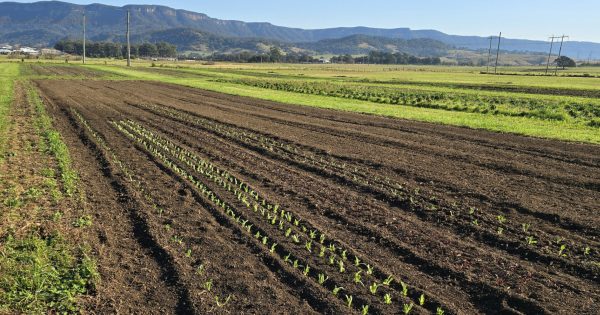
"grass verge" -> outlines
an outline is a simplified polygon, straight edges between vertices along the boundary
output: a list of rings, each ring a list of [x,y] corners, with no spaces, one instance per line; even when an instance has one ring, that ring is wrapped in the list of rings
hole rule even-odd
[[[4,156],[4,149],[7,139],[5,134],[10,124],[7,117],[13,100],[14,86],[14,82],[20,73],[18,64],[0,63],[0,163],[2,163]]]
[[[77,296],[92,291],[99,276],[94,262],[81,250],[73,251],[60,236],[42,237],[34,235],[20,240],[9,237],[3,245],[0,251],[0,312],[25,313],[73,313],[78,311]]]
[[[381,104],[365,101],[348,99],[326,96],[299,94],[291,92],[271,90],[248,86],[217,82],[201,78],[184,78],[154,73],[139,71],[122,67],[95,65],[90,65],[89,68],[111,72],[133,79],[157,81],[176,84],[235,95],[245,96],[291,104],[354,112],[427,122],[466,127],[504,133],[510,133],[543,138],[580,142],[600,144],[600,130],[595,127],[569,122],[548,120],[525,117],[511,117],[465,112],[455,112],[436,109],[414,107],[410,106]]]

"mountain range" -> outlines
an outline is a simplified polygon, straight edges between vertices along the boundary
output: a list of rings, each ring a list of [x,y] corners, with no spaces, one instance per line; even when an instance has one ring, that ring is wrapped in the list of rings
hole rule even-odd
[[[119,7],[100,4],[80,5],[57,1],[42,1],[33,3],[0,2],[0,43],[19,44],[35,46],[50,46],[60,39],[81,37],[82,27],[82,14],[86,13],[88,38],[92,40],[121,40],[125,32],[125,19],[127,10],[131,12],[133,41],[153,41],[164,40],[177,45],[180,50],[220,51],[245,50],[260,50],[271,45],[278,45],[293,51],[304,51],[312,53],[349,53],[353,54],[364,53],[370,50],[400,51],[425,56],[435,56],[453,48],[488,51],[489,37],[449,35],[435,30],[412,30],[407,28],[384,29],[364,27],[346,27],[311,30],[278,26],[268,23],[249,23],[240,21],[215,19],[204,14],[155,5],[130,5]],[[570,41],[564,46],[563,53],[575,58],[586,59],[590,57],[600,59],[600,43]],[[548,52],[549,42],[541,41],[502,38],[502,49],[506,51],[523,52]]]

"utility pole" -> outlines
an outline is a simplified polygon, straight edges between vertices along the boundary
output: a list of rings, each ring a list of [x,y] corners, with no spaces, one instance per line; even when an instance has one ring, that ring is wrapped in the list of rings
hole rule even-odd
[[[126,36],[127,44],[127,67],[131,67],[131,55],[130,36],[130,10],[128,10],[127,13],[127,32]]]
[[[85,64],[86,60],[86,15],[84,11],[83,18],[83,64]]]
[[[499,53],[501,40],[502,36],[502,32],[500,32],[498,39],[497,53],[496,57],[495,68],[495,74],[497,74],[497,70],[499,58]]]
[[[560,58],[561,57],[562,49],[565,37],[566,38],[568,38],[568,36],[562,35],[561,38],[561,42],[559,52],[558,58]],[[558,62],[556,63],[555,72],[555,76],[557,76],[558,70]]]
[[[487,65],[486,70],[486,74],[490,73],[489,72],[489,68],[490,64],[491,54],[492,44],[493,36],[490,36],[490,41],[488,53]]]
[[[548,39],[551,39],[550,51],[548,57],[547,65],[545,74],[547,75],[548,73],[550,62],[553,46],[554,39],[560,38],[553,35]]]

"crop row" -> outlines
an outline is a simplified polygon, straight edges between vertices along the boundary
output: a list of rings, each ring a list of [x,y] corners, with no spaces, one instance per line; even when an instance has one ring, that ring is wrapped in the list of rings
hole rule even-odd
[[[400,105],[457,111],[510,116],[527,117],[555,120],[565,120],[569,118],[576,118],[591,123],[600,117],[600,110],[599,103],[591,100],[574,100],[567,98],[560,100],[547,100],[538,98],[501,95],[488,95],[450,91],[443,92],[382,86],[348,83],[341,83],[314,81],[247,79],[220,79],[216,82],[239,84],[267,89],[314,95],[328,96],[367,101],[376,103]]]
[[[191,182],[208,198],[220,208],[249,234],[260,240],[263,245],[273,254],[279,254],[281,258],[295,268],[303,267],[303,275],[311,277],[320,285],[328,284],[334,296],[343,290],[350,293],[350,287],[363,288],[372,295],[381,294],[380,302],[386,305],[393,304],[393,287],[401,287],[400,292],[405,299],[408,295],[408,286],[402,282],[398,285],[390,275],[384,279],[376,279],[376,268],[365,263],[357,256],[342,248],[341,243],[329,239],[320,231],[290,212],[268,201],[246,183],[222,169],[163,138],[132,121],[123,121],[113,124],[122,132],[142,145],[149,151],[160,158],[173,170]],[[248,209],[249,217],[244,217],[243,213],[222,200],[207,186],[188,173],[185,168],[191,169],[233,196],[240,204]],[[327,282],[332,281],[325,273],[316,271],[317,266],[350,276],[344,288]],[[292,257],[292,251],[284,250],[283,243],[289,248],[295,248],[296,252],[301,250],[304,254],[296,255],[298,257],[309,255],[322,260],[321,264],[310,266],[306,263],[299,262],[299,258]],[[279,244],[266,232],[267,228],[259,228],[257,222],[252,223],[252,217],[261,220],[269,226],[271,231],[280,231]],[[358,295],[345,295],[346,303],[351,305]],[[425,305],[425,295],[421,294],[415,301],[419,305]],[[403,309],[410,311],[412,303],[403,303]],[[368,304],[362,304],[360,311],[368,310]],[[179,161],[184,167],[171,161],[167,156]],[[285,239],[281,240],[282,235]]]
[[[182,112],[145,104],[145,109],[155,112],[209,131],[242,144],[299,164],[307,165],[318,170],[321,174],[330,173],[356,185],[398,203],[416,213],[421,218],[456,228],[461,227],[473,233],[479,233],[483,239],[496,239],[496,244],[507,243],[516,246],[525,247],[520,251],[535,252],[540,250],[548,256],[544,258],[548,262],[570,258],[587,262],[593,261],[597,254],[589,245],[577,242],[569,242],[563,238],[535,227],[532,223],[520,218],[512,218],[501,211],[484,211],[457,203],[447,204],[433,196],[427,196],[419,190],[411,190],[403,185],[388,178],[372,174],[368,167],[362,165],[340,160],[335,157],[303,147],[299,145],[221,123]]]
[[[95,143],[100,145],[104,152],[108,153],[107,157],[113,164],[117,166],[124,175],[125,180],[132,184],[137,193],[141,195],[146,202],[152,206],[158,216],[164,216],[164,210],[144,187],[143,182],[137,179],[134,172],[126,163],[122,161],[110,146],[106,142],[102,136],[93,129],[85,118],[76,110],[71,108],[71,112],[92,138]],[[210,294],[214,300],[216,306],[220,308],[226,306],[232,298],[232,294],[225,297],[221,296],[212,290],[214,283],[213,279],[208,277],[207,271],[205,265],[201,264],[197,266],[194,266],[197,276],[202,278],[202,286],[204,290]],[[171,240],[182,249],[182,254],[189,259],[194,262],[192,250],[186,247],[182,238],[178,236],[176,232],[169,225],[165,225],[165,229],[172,234]]]

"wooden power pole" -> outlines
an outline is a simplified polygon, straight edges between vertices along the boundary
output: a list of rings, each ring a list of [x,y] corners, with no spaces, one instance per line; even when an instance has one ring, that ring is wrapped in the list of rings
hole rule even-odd
[[[566,38],[568,38],[568,36],[562,35],[561,38],[561,42],[559,50],[558,59],[560,59],[562,53],[562,49],[565,37]],[[558,70],[558,62],[556,63],[555,72],[555,76],[557,76]]]
[[[127,32],[126,36],[127,44],[127,66],[130,67],[131,67],[131,55],[130,36],[130,10],[128,10],[127,13]]]
[[[497,74],[497,70],[499,58],[499,53],[501,40],[502,36],[502,32],[500,32],[498,39],[497,53],[496,57],[495,68],[495,74]]]
[[[545,73],[547,76],[549,69],[550,61],[552,52],[554,39],[560,38],[553,35],[553,36],[550,37],[551,41],[550,50],[548,57],[546,70]]]
[[[84,11],[83,18],[83,64],[85,64],[86,60],[86,16]]]
[[[489,68],[490,64],[491,54],[492,44],[493,36],[490,36],[490,41],[488,53],[487,65],[486,70],[486,74],[490,73],[489,72]]]

